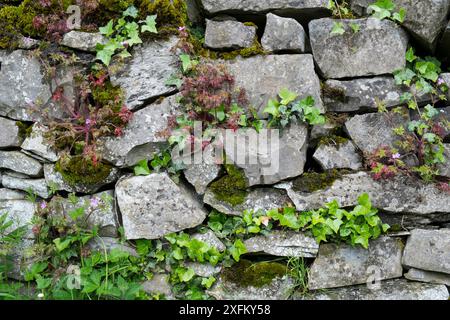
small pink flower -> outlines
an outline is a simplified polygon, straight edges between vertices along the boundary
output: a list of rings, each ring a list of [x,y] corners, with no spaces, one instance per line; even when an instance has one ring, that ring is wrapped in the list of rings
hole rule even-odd
[[[181,32],[186,30],[186,27],[182,26],[183,27],[179,27],[178,30],[179,31]]]
[[[437,85],[440,86],[445,84],[445,81],[441,78],[440,77],[437,81]]]
[[[40,208],[42,209],[46,209],[47,208],[47,204],[44,200],[42,203],[41,201]]]
[[[90,200],[90,204],[93,209],[97,208],[99,205],[99,199],[95,197]]]
[[[392,158],[396,160],[401,158],[401,155],[399,153],[395,153],[397,154],[392,155]]]

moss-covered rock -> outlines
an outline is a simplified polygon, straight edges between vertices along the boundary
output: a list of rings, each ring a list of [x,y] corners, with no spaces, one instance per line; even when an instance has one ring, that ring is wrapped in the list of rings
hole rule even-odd
[[[91,161],[86,159],[81,156],[76,156],[72,157],[63,157],[56,163],[55,167],[56,171],[61,174],[65,182],[71,186],[74,186],[78,184],[83,185],[95,185],[99,184],[103,182],[107,179],[110,174],[112,170],[112,166],[107,164],[101,163],[94,165]]]
[[[234,206],[241,204],[244,202],[247,195],[248,182],[244,174],[241,170],[237,168],[233,165],[227,164],[229,165],[224,165],[228,174],[217,181],[212,183],[210,187],[214,194],[217,199],[221,201],[224,201]]]
[[[222,274],[222,276],[225,281],[229,281],[239,285],[239,286],[246,287],[250,286],[258,288],[270,284],[274,279],[284,277],[287,273],[287,267],[281,263],[271,262],[263,262],[253,263],[247,260],[241,260],[239,263],[230,268],[226,269]]]
[[[334,181],[340,178],[344,174],[349,172],[345,170],[331,170],[321,173],[312,172],[308,173],[305,173],[300,177],[293,181],[293,190],[299,192],[303,192],[310,193],[316,191],[325,189],[333,184]]]

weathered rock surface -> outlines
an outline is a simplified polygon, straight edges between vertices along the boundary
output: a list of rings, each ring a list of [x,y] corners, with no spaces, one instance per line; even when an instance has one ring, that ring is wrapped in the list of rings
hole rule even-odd
[[[31,57],[28,52],[21,50],[17,50],[7,54],[1,51],[0,56],[1,69],[0,76],[0,115],[9,117],[18,120],[22,120],[29,121],[33,120],[32,104],[44,104],[50,99],[51,95],[49,84],[44,83],[44,75],[41,70],[41,66],[37,58]]]
[[[240,1],[242,0],[202,0],[200,1],[207,14],[228,13],[234,13],[238,14],[251,13],[264,13],[270,11],[272,11],[278,14],[301,15],[307,15],[311,17],[319,17],[327,15],[330,13],[327,6],[328,2],[325,0],[308,0],[304,1],[286,0],[269,0],[262,2],[258,0]]]
[[[55,216],[64,217],[68,223],[74,222],[70,216],[71,212],[79,208],[84,208],[85,210],[83,222],[89,230],[95,227],[99,227],[99,235],[103,237],[118,237],[118,219],[116,211],[116,207],[114,201],[114,191],[110,190],[90,196],[81,197],[77,198],[77,203],[74,203],[68,199],[55,197],[51,201],[51,215]]]
[[[252,287],[254,286],[243,287],[233,282],[225,280],[220,277],[212,289],[206,292],[218,300],[287,300],[291,294],[294,284],[292,278],[285,276],[286,277],[274,279],[271,284],[260,287]]]
[[[126,238],[130,240],[135,239],[157,239],[171,233],[194,227],[202,223],[206,217],[206,213],[195,200],[191,194],[181,186],[177,185],[171,180],[167,174],[161,174],[155,173],[148,176],[133,177],[125,178],[119,181],[116,187],[116,195],[119,208],[122,215],[123,224]]]
[[[396,85],[394,78],[390,76],[377,76],[379,77],[356,79],[342,81],[338,80],[326,80],[324,87],[324,103],[328,111],[337,112],[375,111],[377,111],[380,104],[388,108],[402,105],[401,96],[408,91],[401,86]],[[417,101],[420,105],[431,101],[431,95],[420,94],[411,89],[416,96]]]
[[[285,191],[271,188],[260,188],[249,191],[243,203],[235,206],[225,201],[218,200],[213,192],[208,189],[205,194],[203,201],[220,212],[230,215],[241,216],[244,210],[267,211],[276,208],[280,208],[285,206],[291,202]]]
[[[282,231],[273,231],[267,236],[256,236],[245,241],[244,244],[247,249],[248,253],[264,253],[276,256],[289,257],[299,257],[312,258],[316,257],[319,250],[319,246],[314,238],[306,235],[300,232]]]
[[[26,193],[14,190],[4,188],[0,188],[0,201],[11,200],[25,200],[26,198]]]
[[[315,72],[313,59],[310,54],[304,54],[302,55],[279,55],[257,56],[249,58],[239,58],[227,63],[229,70],[235,77],[237,87],[241,87],[245,89],[251,105],[258,111],[260,115],[263,115],[263,109],[267,106],[268,100],[276,97],[281,89],[285,88],[298,94],[300,99],[312,96],[315,100],[317,109],[324,111],[320,90],[320,82],[318,77]]]
[[[256,27],[252,26],[248,26],[240,22],[231,20],[223,21],[215,21],[206,19],[205,46],[209,48],[219,50],[248,48],[252,46],[256,35]]]
[[[403,246],[400,240],[387,237],[382,237],[371,242],[368,250],[361,247],[354,247],[344,244],[340,245],[332,244],[324,244],[320,246],[319,254],[311,267],[309,275],[309,289],[312,290],[341,287],[349,286],[359,284],[364,284],[371,281],[370,277],[376,276],[378,281],[402,277],[403,273],[401,262]]]
[[[450,22],[449,22],[446,27],[438,44],[438,47],[437,52],[447,59],[447,60],[450,59]]]
[[[19,128],[16,123],[16,121],[14,121],[4,118],[0,117],[0,149],[3,148],[16,147],[20,146],[22,140],[19,133]]]
[[[330,186],[322,190],[311,192],[307,192],[296,188],[296,180],[292,183],[279,185],[279,187],[286,188],[290,197],[299,211],[321,208],[326,203],[336,200],[344,207],[356,206],[358,197],[364,193],[368,193],[374,207],[378,208],[385,211],[395,213],[408,213],[426,217],[431,214],[436,213],[450,213],[450,198],[447,193],[440,190],[434,185],[425,183],[413,177],[399,176],[391,180],[385,181],[374,181],[368,172],[359,172],[357,173],[342,175],[342,177],[330,182]]]
[[[161,42],[149,42],[134,50],[132,59],[127,62],[125,66],[111,74],[111,81],[113,85],[121,87],[124,91],[126,98],[126,103],[127,107],[133,110],[144,105],[149,101],[160,96],[167,95],[175,92],[176,88],[168,86],[164,83],[177,71],[177,66],[178,58],[171,50],[178,42],[178,37],[172,37],[169,41]]]
[[[192,234],[192,239],[196,239],[200,241],[204,242],[215,248],[220,252],[226,251],[226,247],[217,237],[211,230],[209,230],[205,233],[197,233],[193,235]]]
[[[409,120],[409,116],[396,113],[370,113],[372,114],[357,115],[346,122],[345,127],[349,135],[361,151],[368,154],[372,153],[380,147],[385,146],[397,148],[399,147],[395,143],[399,141],[399,137],[393,132],[394,127],[405,126]]]
[[[144,291],[149,294],[163,294],[167,300],[171,300],[175,299],[175,298],[172,293],[171,286],[169,282],[169,275],[165,274],[155,274],[151,280],[147,281],[142,284],[143,288]]]
[[[2,181],[3,186],[10,189],[15,189],[25,191],[31,191],[38,196],[42,198],[46,199],[50,197],[50,191],[46,183],[46,179],[38,179],[20,178],[9,174],[4,174]]]
[[[406,62],[405,57],[408,41],[408,36],[402,29],[393,22],[388,20],[381,20],[372,18],[351,20],[341,20],[347,33],[340,35],[335,35],[331,34],[334,24],[338,20],[327,18],[311,21],[309,25],[311,45],[315,60],[324,77],[328,79],[333,78],[338,78],[355,77],[387,74],[403,68]],[[360,26],[360,31],[356,33],[351,30],[350,23]]]
[[[24,140],[21,146],[22,149],[32,153],[42,158],[51,162],[56,162],[59,158],[57,154],[53,149],[50,144],[45,138],[44,135],[47,129],[43,126],[38,123],[35,123],[32,128],[32,131],[29,137]]]
[[[380,290],[371,290],[365,285],[354,286],[327,290],[322,292],[320,291],[313,293],[311,293],[304,297],[296,295],[294,295],[294,299],[305,300],[344,300],[348,301],[361,300],[384,300],[388,301],[397,300],[411,300],[415,301],[420,300],[448,300],[449,294],[445,286],[421,283],[417,282],[412,282],[402,279],[395,279],[381,282],[381,286]]]
[[[306,125],[299,123],[292,123],[290,126],[279,132],[275,130],[262,130],[258,133],[253,129],[232,131],[228,130],[222,136],[224,148],[224,152],[228,161],[243,169],[245,175],[248,180],[249,186],[274,184],[283,180],[301,175],[304,171],[308,145],[308,129]]]
[[[406,10],[406,15],[405,20],[401,25],[413,36],[428,50],[434,50],[439,35],[448,22],[447,17],[450,7],[450,1],[446,0],[422,0],[418,1],[404,0],[394,0],[396,7],[394,11],[396,12],[402,8]],[[351,0],[351,8],[355,10],[355,12],[361,15],[368,13],[368,6],[372,4],[374,1],[366,0]]]
[[[38,161],[20,152],[16,151],[0,151],[0,168],[8,169],[13,171],[33,177],[37,177],[41,176],[43,172],[42,169],[43,169],[42,164]]]
[[[450,256],[449,252],[450,244],[450,229],[432,230],[426,230],[416,229],[411,231],[411,235],[408,239],[403,258],[403,263],[405,266],[424,270],[450,274]]]
[[[212,265],[208,263],[204,264],[193,262],[187,262],[189,263],[185,263],[185,267],[188,268],[192,269],[194,271],[195,275],[206,278],[217,275],[218,274],[222,271],[222,266],[218,265],[216,266],[212,266]]]
[[[416,281],[437,284],[443,284],[449,287],[450,287],[450,275],[447,274],[428,271],[421,270],[413,268],[412,268],[405,274],[405,278],[412,281]]]
[[[5,201],[0,201],[0,215],[7,213],[8,215],[7,220],[13,222],[11,226],[5,230],[5,233],[8,233],[20,227],[27,227],[27,233],[25,234],[25,238],[33,238],[33,233],[31,232],[32,226],[31,225],[35,210],[35,204],[29,201],[23,200],[7,200]]]
[[[261,40],[261,44],[266,51],[271,52],[289,51],[299,53],[305,53],[307,36],[305,31],[301,24],[294,19],[290,18],[285,18],[269,13],[267,16],[267,21],[264,34]]]
[[[168,145],[167,140],[161,133],[168,128],[168,120],[170,116],[177,115],[179,109],[176,96],[165,98],[161,103],[154,103],[143,109],[136,112],[124,131],[122,137],[107,137],[100,142],[100,147],[102,158],[116,166],[122,167],[131,166],[144,159],[149,159],[153,158],[153,154],[156,153]]]
[[[323,144],[319,146],[313,156],[313,157],[319,164],[324,170],[339,169],[348,169],[357,170],[362,169],[363,166],[361,158],[351,140],[347,141],[342,143],[334,144]]]
[[[209,184],[215,180],[219,176],[221,169],[220,165],[216,164],[215,160],[214,151],[214,146],[211,144],[205,148],[202,153],[202,163],[195,164],[193,157],[191,157],[191,164],[186,165],[186,169],[184,171],[184,175],[186,179],[195,189],[198,194],[204,194]]]
[[[82,184],[84,183],[71,184],[65,181],[61,173],[56,170],[54,164],[44,164],[44,175],[47,185],[51,186],[57,190],[60,191],[74,192],[88,194],[93,194],[102,188],[111,184],[118,180],[121,174],[119,169],[114,167],[111,170],[108,176],[104,180],[94,184]]]
[[[106,40],[104,36],[99,33],[90,33],[73,30],[65,34],[61,42],[61,45],[69,47],[74,49],[91,52],[96,52],[96,44],[106,44]]]

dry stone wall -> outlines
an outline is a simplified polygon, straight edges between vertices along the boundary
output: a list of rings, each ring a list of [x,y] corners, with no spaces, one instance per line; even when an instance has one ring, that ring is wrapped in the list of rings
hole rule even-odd
[[[450,0],[393,1],[407,11],[403,24],[372,17],[371,1],[351,0],[349,8],[354,12],[354,19],[339,19],[328,6],[328,0],[289,1],[187,0],[189,16],[194,26],[204,31],[203,48],[219,54],[251,48],[257,41],[262,49],[261,54],[220,60],[235,78],[236,85],[245,89],[251,108],[262,120],[269,120],[265,107],[283,88],[295,92],[299,99],[313,97],[317,108],[328,117],[327,123],[319,125],[291,124],[281,133],[278,149],[280,168],[275,174],[264,174],[264,161],[271,156],[270,152],[262,153],[247,145],[238,130],[231,144],[223,146],[227,159],[242,155],[259,160],[254,164],[236,164],[246,181],[243,200],[236,204],[217,196],[213,185],[227,175],[225,167],[215,163],[190,165],[180,172],[177,180],[166,172],[134,177],[133,167],[144,159],[150,160],[169,145],[168,137],[161,134],[175,118],[183,115],[180,90],[167,81],[180,69],[179,55],[174,48],[179,40],[176,36],[143,42],[130,51],[132,56],[110,67],[111,83],[123,89],[126,105],[134,114],[120,136],[101,137],[98,141],[99,160],[111,167],[108,173],[96,183],[72,183],[57,168],[64,155],[49,142],[45,134],[51,124],[34,111],[36,104],[48,109],[54,120],[64,117],[63,111],[52,99],[52,83],[48,81],[40,61],[26,49],[0,50],[0,213],[10,213],[17,226],[29,226],[24,247],[33,243],[32,220],[39,204],[57,201],[59,210],[53,214],[67,217],[76,205],[68,199],[70,193],[76,193],[81,201],[90,203],[110,197],[112,205],[108,210],[93,210],[87,222],[90,227],[98,226],[100,236],[109,249],[119,247],[136,255],[134,249],[119,242],[119,229],[127,240],[160,239],[174,232],[201,233],[194,236],[224,251],[226,245],[208,228],[207,215],[213,210],[232,216],[242,216],[245,210],[264,211],[285,207],[295,207],[298,211],[315,210],[336,199],[345,208],[357,206],[357,198],[364,193],[369,194],[371,201],[391,225],[389,233],[371,242],[368,250],[342,243],[318,243],[310,233],[278,230],[245,240],[248,260],[259,254],[275,257],[302,257],[310,267],[308,296],[295,291],[296,284],[290,276],[278,277],[261,288],[230,282],[220,267],[191,264],[197,275],[215,276],[219,281],[207,293],[218,299],[340,299],[345,300],[448,299],[450,282],[450,128],[433,128],[441,133],[445,160],[437,168],[432,182],[425,181],[416,174],[402,172],[391,179],[374,179],[368,159],[381,147],[398,148],[406,165],[415,166],[422,160],[398,146],[399,136],[394,131],[427,112],[426,105],[434,103],[440,119],[448,124],[450,113],[445,92],[438,97],[422,93],[416,83],[410,87],[399,85],[393,74],[408,65],[410,45],[417,47],[417,54],[438,56],[443,65],[435,81],[450,86],[450,74],[445,72],[450,54]],[[95,45],[106,40],[97,33],[72,31],[65,34],[60,45],[89,63],[95,61]],[[166,274],[159,274],[143,285],[147,292],[162,292],[169,298],[173,298]],[[23,271],[18,267],[27,262],[21,247],[16,253],[16,268],[9,276],[23,281]],[[60,77],[67,88],[68,100],[75,83],[69,69]],[[417,111],[394,108],[406,105],[404,96],[414,93]],[[335,174],[322,182],[321,174],[331,171]],[[343,34],[332,33],[337,23],[344,30]],[[39,199],[33,204],[26,192],[35,194]]]

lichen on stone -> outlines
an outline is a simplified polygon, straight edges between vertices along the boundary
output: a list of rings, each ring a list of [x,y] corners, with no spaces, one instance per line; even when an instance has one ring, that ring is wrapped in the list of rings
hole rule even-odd
[[[226,202],[234,206],[241,204],[244,202],[248,194],[247,187],[248,189],[248,182],[244,174],[241,170],[230,164],[226,164],[225,168],[227,172],[227,175],[212,183],[210,187],[216,198],[218,200]]]
[[[287,267],[281,263],[273,262],[263,262],[253,263],[248,260],[242,260],[230,268],[226,269],[222,274],[222,276],[225,281],[229,281],[238,285],[241,287],[250,287],[248,286],[259,288],[270,284],[274,279],[284,277],[287,273]]]

